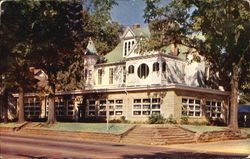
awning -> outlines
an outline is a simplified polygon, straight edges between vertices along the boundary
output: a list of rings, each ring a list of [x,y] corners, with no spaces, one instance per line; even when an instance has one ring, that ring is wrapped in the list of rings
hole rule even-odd
[[[238,112],[249,112],[250,114],[250,105],[240,105],[238,108]]]

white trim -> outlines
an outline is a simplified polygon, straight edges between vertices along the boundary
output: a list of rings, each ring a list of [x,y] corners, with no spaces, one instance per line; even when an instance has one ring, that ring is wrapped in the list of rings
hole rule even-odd
[[[129,30],[132,34],[134,38],[135,36],[135,34],[134,33],[130,27],[127,27],[124,32],[122,36],[121,35],[121,39],[124,39],[126,35],[128,32]]]
[[[67,94],[78,95],[92,93],[110,93],[121,92],[125,92],[125,90],[128,92],[143,91],[148,90],[152,91],[163,90],[169,90],[173,89],[190,91],[199,92],[205,93],[222,95],[229,96],[230,94],[230,92],[226,91],[222,91],[213,89],[205,88],[195,87],[179,84],[169,84],[165,85],[142,85],[127,87],[126,86],[118,88],[111,89],[107,88],[100,89],[82,90],[64,91],[56,92],[56,95],[69,95]],[[36,94],[34,93],[25,93],[25,96],[36,96]],[[14,97],[18,97],[18,94],[13,94]]]

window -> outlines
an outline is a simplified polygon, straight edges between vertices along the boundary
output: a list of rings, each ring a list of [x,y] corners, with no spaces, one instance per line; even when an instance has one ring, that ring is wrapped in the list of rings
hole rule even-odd
[[[202,113],[201,115],[201,104],[200,106],[201,101],[198,99],[192,99],[186,98],[182,98],[182,115],[184,116],[197,117],[201,117]]]
[[[156,61],[153,65],[153,71],[159,71],[159,63],[157,62]]]
[[[101,99],[103,100],[99,100],[99,104],[98,115],[104,117],[106,117],[107,113],[108,111],[110,116],[118,116],[123,115],[123,100],[121,99],[113,99],[109,100],[105,99]],[[95,105],[89,105],[89,111],[90,113],[88,114],[94,114],[95,108],[96,108]],[[93,101],[92,104],[94,103]]]
[[[125,42],[124,49],[124,56],[128,55],[127,54],[127,42]]]
[[[165,72],[166,70],[166,62],[163,62],[162,65],[162,71]]]
[[[133,99],[133,115],[136,116],[145,115],[147,116],[151,114],[160,114],[160,98],[144,98],[142,99]]]
[[[99,100],[99,114],[98,112],[99,116],[106,116],[106,106],[107,108],[106,103],[107,103],[106,99],[101,99],[103,100]]]
[[[109,84],[113,84],[113,74],[114,76],[113,68],[109,68]]]
[[[132,42],[132,46],[133,46],[135,42],[133,40]]]
[[[102,83],[102,72],[103,74],[102,69],[99,69],[98,72],[98,84],[101,85]]]
[[[126,83],[126,67],[124,65],[123,70],[123,83]]]
[[[96,101],[94,100],[89,100],[88,105],[88,116],[95,116],[96,112]]]
[[[134,66],[132,65],[131,64],[128,68],[128,73],[130,74],[134,73]]]
[[[74,104],[73,100],[68,100],[67,105],[68,110],[67,108],[67,113],[70,117],[71,116],[74,114]]]
[[[206,101],[206,116],[208,117],[217,118],[221,118],[222,116],[222,102],[218,101]]]
[[[138,68],[138,73],[137,71],[139,78],[144,78],[144,79],[148,76],[149,72],[149,67],[145,64],[141,64]]]
[[[85,69],[84,74],[84,78],[87,79],[88,75],[88,71],[89,70]]]
[[[130,50],[131,46],[131,42],[128,42],[128,53]]]
[[[56,116],[64,116],[66,111],[65,102],[63,98],[61,97],[57,97],[55,100],[55,112]]]
[[[35,97],[30,97],[32,98],[24,98],[24,112],[25,116],[39,116],[41,112],[40,103],[39,99]]]

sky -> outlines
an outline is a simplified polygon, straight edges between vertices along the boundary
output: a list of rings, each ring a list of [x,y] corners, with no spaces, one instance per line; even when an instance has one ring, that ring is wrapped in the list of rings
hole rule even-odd
[[[143,0],[116,0],[118,4],[119,5],[114,6],[114,7],[111,11],[111,15],[113,20],[116,21],[125,26],[131,26],[131,25],[139,23],[140,24],[143,26],[145,26],[143,15],[144,14],[143,11],[146,5],[145,4]]]
[[[112,10],[111,11],[111,15],[113,20],[116,21],[125,26],[130,26],[134,24],[141,24],[141,26],[145,26],[144,20],[143,16],[144,12],[144,8],[146,7],[144,0],[117,0],[115,1],[119,4],[115,6],[114,6]],[[170,0],[163,0],[158,4],[161,5],[159,6],[164,5],[170,2]]]

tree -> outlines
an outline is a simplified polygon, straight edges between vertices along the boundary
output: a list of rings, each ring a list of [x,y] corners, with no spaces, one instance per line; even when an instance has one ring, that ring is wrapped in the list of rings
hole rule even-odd
[[[243,88],[243,83],[249,82],[250,53],[250,27],[249,23],[250,19],[249,4],[248,2],[243,0],[237,1],[233,1],[227,0],[223,1],[217,0],[176,0],[163,7],[156,7],[152,10],[148,9],[145,10],[145,19],[151,23],[154,27],[151,28],[157,28],[157,25],[162,24],[162,27],[158,30],[154,29],[153,32],[163,35],[167,35],[166,28],[169,24],[174,22],[179,27],[175,33],[181,43],[191,48],[195,48],[202,55],[203,55],[210,64],[211,73],[210,80],[215,82],[211,83],[211,88],[217,88],[222,85],[227,91],[231,91],[230,100],[230,118],[229,127],[236,132],[238,130],[237,117],[238,95],[239,91],[247,91],[247,89]],[[164,41],[170,37],[168,35],[159,40],[161,45],[166,45]],[[156,2],[149,4],[152,6],[158,6]],[[200,34],[205,38],[198,38]],[[148,4],[150,0],[146,0],[147,4]]]
[[[112,20],[110,13],[110,11],[114,5],[118,5],[117,4],[115,0],[92,0],[89,6],[86,7],[87,12],[88,11],[90,18],[89,24],[89,28],[88,28],[90,36],[92,39],[100,56],[106,55],[107,53],[115,48],[119,42],[119,36],[122,32],[122,26],[116,22]]]
[[[110,10],[113,6],[117,4],[114,0],[84,0],[83,3],[83,10],[78,3],[71,3],[70,6],[70,29],[73,33],[74,37],[73,38],[74,42],[76,45],[74,52],[76,52],[73,62],[69,66],[67,70],[59,72],[58,77],[58,81],[59,81],[57,86],[58,90],[64,90],[85,89],[85,81],[86,77],[85,77],[83,72],[84,68],[84,57],[83,55],[86,50],[86,44],[89,42],[90,38],[94,41],[94,44],[97,49],[97,53],[101,57],[116,47],[119,41],[119,36],[122,31],[122,26],[117,23],[113,21],[110,15]],[[78,20],[83,16],[85,18],[82,22]],[[84,30],[79,32],[74,30],[80,30]]]
[[[94,14],[90,14],[90,8],[82,11],[82,5],[77,1],[70,2],[54,1],[38,1],[34,2],[28,1],[18,1],[14,2],[8,2],[5,8],[6,12],[9,10],[17,14],[12,15],[11,20],[6,27],[4,31],[4,35],[9,36],[8,32],[14,31],[10,35],[12,36],[8,42],[12,42],[14,40],[13,45],[6,45],[10,48],[8,52],[15,52],[16,66],[25,66],[20,73],[24,73],[28,72],[25,68],[33,67],[41,69],[48,75],[48,85],[44,86],[44,88],[49,94],[49,110],[47,123],[51,124],[55,122],[55,93],[58,83],[67,84],[68,88],[76,87],[71,83],[67,83],[68,79],[72,77],[71,81],[75,81],[79,82],[82,77],[82,69],[83,52],[85,52],[89,37],[101,37],[100,34],[111,35],[110,40],[107,46],[111,46],[114,45],[114,39],[118,40],[118,35],[114,34],[111,34],[116,26],[113,22],[103,21],[100,23],[96,21],[101,19],[92,20],[92,16],[96,13],[96,9],[92,10]],[[90,1],[94,7],[99,7],[101,13],[107,13],[114,1],[105,0],[107,1],[96,0],[94,1]],[[64,79],[59,81],[59,74],[67,72],[62,78]],[[25,83],[19,83],[18,85],[21,89],[26,84],[27,84],[28,79]],[[13,67],[12,74],[15,75],[18,67]],[[8,14],[1,16],[6,19],[10,18]],[[27,76],[20,76],[20,82],[25,81],[23,77]],[[99,27],[92,27],[93,23],[99,24]],[[87,4],[87,0],[84,2],[83,6]],[[102,34],[97,32],[101,30]],[[101,7],[104,3],[108,5],[105,5]]]
[[[44,70],[48,77],[50,89],[49,90],[49,106],[48,123],[54,123],[55,119],[55,110],[54,106],[55,98],[55,91],[61,89],[63,90],[68,89],[75,89],[83,85],[78,83],[82,82],[83,75],[82,73],[83,67],[83,52],[85,52],[89,37],[93,37],[97,39],[101,37],[100,34],[104,37],[109,37],[109,42],[106,46],[113,46],[118,40],[119,35],[116,34],[118,29],[114,29],[119,25],[109,22],[110,18],[104,21],[100,22],[92,16],[96,15],[98,10],[104,17],[115,2],[108,0],[103,1],[99,0],[95,0],[90,2],[92,3],[94,8],[93,14],[90,13],[90,8],[83,10],[81,5],[78,1],[66,3],[64,2],[37,2],[33,9],[33,16],[37,17],[32,24],[33,33],[32,34],[32,55],[35,67]],[[94,27],[93,23],[98,24],[98,27]],[[84,2],[88,3],[83,0],[83,6],[86,5]],[[61,88],[57,87],[60,83]],[[100,49],[101,51],[106,49]]]
[[[30,46],[29,43],[30,29],[27,24],[29,23],[29,16],[30,18],[29,12],[22,12],[27,9],[28,3],[24,2],[17,3],[15,2],[8,3],[4,3],[3,8],[4,10],[1,21],[1,27],[0,38],[2,42],[0,47],[2,48],[1,53],[4,55],[0,57],[5,57],[1,63],[2,68],[0,73],[5,77],[4,82],[4,88],[6,88],[10,91],[15,92],[15,91],[19,92],[18,105],[18,122],[21,123],[25,121],[24,116],[24,92],[32,89],[36,82],[33,78],[33,75],[29,71],[29,65],[28,55]],[[9,101],[8,100],[8,95],[7,95],[5,100]]]

